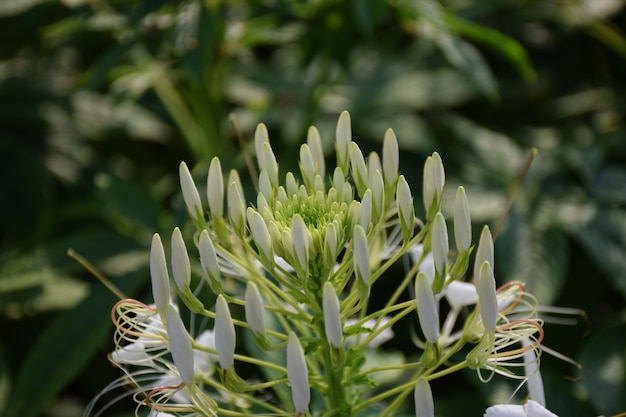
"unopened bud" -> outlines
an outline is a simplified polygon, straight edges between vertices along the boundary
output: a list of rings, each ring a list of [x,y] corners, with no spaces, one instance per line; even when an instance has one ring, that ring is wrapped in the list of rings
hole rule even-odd
[[[310,388],[308,378],[308,370],[303,350],[296,335],[292,332],[289,333],[287,348],[287,375],[291,388],[292,396],[295,408],[297,413],[304,414],[308,413],[308,408],[310,400]]]
[[[182,380],[185,384],[190,385],[194,383],[194,357],[193,350],[190,338],[178,313],[173,306],[168,305],[166,310],[167,330],[169,344],[169,348],[174,364],[178,370]]]
[[[382,165],[385,184],[388,189],[395,187],[395,182],[398,178],[399,164],[399,149],[397,140],[394,132],[390,129],[388,129],[385,134],[382,153]]]
[[[354,270],[357,280],[369,288],[370,265],[369,267],[369,252],[367,239],[365,231],[360,225],[356,225],[354,229],[354,236],[353,240],[354,250],[353,254]]]
[[[200,221],[204,215],[200,197],[192,176],[185,162],[181,162],[179,169],[179,174],[181,187],[183,198],[189,214],[194,221]]]
[[[444,216],[439,211],[433,220],[432,231],[432,251],[436,273],[445,276],[445,272],[448,261],[449,242],[448,237],[447,228]]]
[[[368,181],[369,179],[366,166],[363,155],[359,147],[355,142],[351,142],[349,146],[349,155],[351,171],[359,196],[362,197],[365,191],[368,187]]]
[[[430,220],[435,213],[439,211],[445,180],[445,173],[442,161],[440,155],[435,151],[426,161],[424,166],[423,189],[423,193],[424,203],[427,214],[427,219]]]
[[[490,263],[486,261],[481,265],[477,282],[477,288],[480,310],[480,315],[486,331],[491,332],[495,332],[498,315],[498,306],[497,301],[495,279]]]
[[[273,253],[270,235],[266,224],[263,218],[257,211],[250,207],[246,210],[249,227],[252,237],[262,258],[266,263],[271,264],[273,263]]]
[[[493,239],[490,231],[488,226],[484,226],[481,233],[477,249],[476,254],[473,273],[474,273],[474,280],[479,276],[480,268],[484,262],[488,262],[492,269],[494,266],[494,250]]]
[[[417,301],[417,310],[419,322],[425,337],[429,343],[436,344],[439,338],[439,322],[438,307],[431,286],[425,273],[420,271],[417,276],[415,284],[415,290]]]
[[[325,174],[325,164],[324,153],[321,138],[317,128],[313,126],[308,128],[307,137],[307,143],[310,149],[313,159],[315,162],[315,169],[317,174],[324,178]]]
[[[346,110],[340,114],[336,130],[336,144],[337,166],[346,174],[349,168],[349,149],[352,138],[350,115]]]
[[[223,217],[224,191],[224,186],[222,170],[219,158],[215,157],[211,161],[209,168],[207,180],[207,196],[209,207],[209,212],[212,217]]]
[[[236,344],[236,335],[234,326],[228,305],[221,293],[216,300],[215,321],[215,338],[216,348],[220,365],[225,370],[230,369],[234,364],[234,356]]]
[[[408,184],[403,175],[400,175],[397,182],[396,201],[397,201],[398,211],[402,233],[404,240],[407,241],[412,237],[414,228],[414,209],[412,195]]]
[[[265,315],[262,297],[256,284],[250,281],[249,281],[246,287],[245,298],[245,312],[246,320],[254,332],[260,335],[264,334],[266,330],[265,323]]]
[[[343,333],[341,321],[339,300],[332,283],[327,281],[324,285],[323,292],[323,309],[325,330],[327,339],[330,344],[336,348],[340,348],[342,343],[342,337]]]
[[[245,228],[245,202],[243,198],[243,194],[236,181],[230,183],[228,191],[228,213],[230,222],[237,234],[243,235]]]
[[[169,278],[164,250],[159,234],[154,233],[152,240],[150,255],[150,270],[153,296],[155,304],[159,313],[163,314],[169,302],[170,296],[170,289]]]
[[[190,283],[191,271],[190,262],[185,243],[179,228],[177,226],[172,233],[171,242],[171,262],[174,279],[176,285],[181,291],[189,287]]]
[[[199,239],[199,247],[201,266],[207,277],[211,288],[214,292],[218,294],[223,292],[221,281],[220,269],[215,248],[207,230],[206,229],[201,232]]]

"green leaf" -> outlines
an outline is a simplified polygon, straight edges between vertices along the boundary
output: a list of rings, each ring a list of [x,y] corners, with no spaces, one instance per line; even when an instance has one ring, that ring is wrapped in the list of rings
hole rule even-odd
[[[621,326],[603,329],[592,333],[584,347],[580,359],[584,372],[582,382],[588,391],[590,400],[596,407],[598,412],[608,416],[623,412],[626,408],[626,365],[625,361],[626,343],[626,327],[623,323]]]
[[[33,417],[38,415],[75,375],[80,372],[106,338],[110,337],[112,327],[109,311],[117,299],[103,287],[96,285],[91,294],[73,310],[67,310],[57,316],[39,337],[27,355],[17,374],[5,414],[7,416]],[[147,281],[145,268],[119,278],[115,284],[123,291],[130,295]]]

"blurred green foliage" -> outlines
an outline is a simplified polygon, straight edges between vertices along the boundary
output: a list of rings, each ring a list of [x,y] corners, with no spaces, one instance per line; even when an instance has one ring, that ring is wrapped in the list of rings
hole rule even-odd
[[[582,370],[544,354],[542,363],[549,407],[561,416],[609,415],[626,411],[626,147],[626,69],[625,4],[623,0],[524,0],[494,1],[462,0],[315,1],[5,0],[0,3],[0,291],[0,414],[6,417],[80,416],[86,403],[119,373],[106,360],[113,332],[108,313],[116,298],[65,253],[72,247],[98,267],[128,295],[148,300],[147,246],[152,232],[168,233],[187,221],[178,187],[177,164],[185,159],[202,182],[211,156],[220,155],[224,169],[238,168],[248,187],[252,187],[229,115],[247,141],[257,122],[267,123],[282,168],[293,169],[294,156],[310,124],[318,125],[330,158],[336,118],[342,109],[351,111],[354,136],[364,150],[379,148],[386,127],[394,128],[402,148],[401,170],[410,179],[415,195],[420,195],[421,163],[434,150],[440,151],[446,165],[449,191],[465,184],[477,230],[485,223],[495,226],[531,147],[540,150],[496,244],[496,274],[499,280],[523,279],[542,303],[585,309],[591,323],[570,327],[547,324],[546,345],[583,364]],[[514,388],[499,379],[485,386],[469,375],[433,385],[439,416],[480,415],[488,402],[506,401]],[[129,416],[134,405],[123,401],[110,415]],[[410,346],[398,344],[390,347],[410,353]],[[468,394],[467,383],[480,395]]]

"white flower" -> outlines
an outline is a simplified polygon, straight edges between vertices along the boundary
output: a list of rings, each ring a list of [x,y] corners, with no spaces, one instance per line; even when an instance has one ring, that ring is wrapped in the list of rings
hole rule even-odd
[[[525,405],[495,405],[488,408],[484,414],[484,417],[558,417],[557,415],[551,412],[541,405],[533,400],[529,400]]]

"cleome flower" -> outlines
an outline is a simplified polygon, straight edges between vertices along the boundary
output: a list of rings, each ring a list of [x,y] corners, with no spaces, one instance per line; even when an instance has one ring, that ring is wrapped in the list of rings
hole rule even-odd
[[[138,408],[147,407],[152,417],[227,415],[235,417],[251,415],[351,416],[378,410],[381,416],[394,416],[404,408],[413,408],[419,417],[434,415],[434,398],[429,382],[466,367],[479,370],[479,377],[487,382],[481,371],[525,379],[536,374],[544,328],[533,299],[521,283],[510,283],[496,289],[493,274],[493,248],[488,228],[482,232],[476,253],[475,283],[464,282],[472,251],[469,206],[462,186],[457,191],[454,210],[455,258],[451,258],[447,223],[441,209],[445,175],[442,159],[435,151],[425,162],[423,192],[425,221],[415,216],[413,193],[405,177],[399,174],[399,146],[392,129],[385,133],[381,155],[375,152],[365,155],[352,139],[350,116],[346,111],[339,116],[335,136],[336,167],[327,167],[319,132],[312,126],[299,151],[299,172],[281,173],[265,126],[260,123],[253,138],[259,172],[255,196],[247,197],[238,172],[223,173],[218,157],[209,162],[204,202],[186,163],[180,163],[179,174],[183,199],[195,231],[192,245],[186,245],[184,233],[177,227],[172,234],[170,263],[159,234],[152,236],[150,267],[154,304],[122,299],[112,308],[115,348],[109,359],[126,373],[107,387],[102,393],[127,385]],[[417,343],[418,351],[404,360],[381,364],[371,360],[373,350],[394,337],[394,328],[412,321],[426,341]],[[391,293],[376,310],[370,306],[371,293],[388,286],[394,281]],[[412,260],[403,277],[389,282],[392,265],[407,259]],[[403,376],[396,386],[376,385],[384,374]],[[451,309],[441,325],[439,304],[445,299]],[[463,349],[470,351],[464,359],[455,363]],[[471,313],[460,323],[464,308]]]

